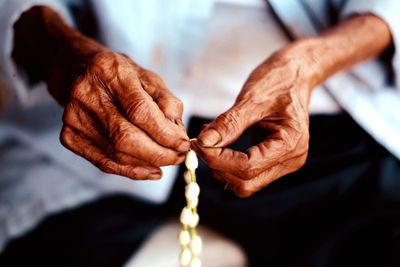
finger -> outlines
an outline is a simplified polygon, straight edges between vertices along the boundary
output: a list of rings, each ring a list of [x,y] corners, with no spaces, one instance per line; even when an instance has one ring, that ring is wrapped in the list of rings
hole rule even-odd
[[[263,118],[257,116],[257,112],[254,112],[254,107],[249,108],[246,104],[238,103],[228,110],[219,116],[212,122],[207,125],[200,133],[198,139],[200,144],[205,147],[221,147],[226,146],[232,143],[237,140],[242,133],[249,127],[257,122]]]
[[[118,101],[127,118],[134,124],[145,132],[159,144],[165,147],[168,147],[180,152],[186,152],[190,147],[189,139],[185,131],[179,126],[167,118],[154,101],[151,96],[144,91],[140,82],[135,73],[129,73],[131,74],[120,77],[121,83],[114,84],[112,88],[116,88],[118,93],[116,95]]]
[[[83,105],[79,105],[75,102],[69,102],[66,106],[63,116],[62,120],[64,125],[69,127],[76,131],[77,131],[84,135],[94,143],[95,143],[97,147],[102,148],[103,151],[107,151],[108,143],[108,139],[100,125],[97,124],[94,119],[90,114],[90,111],[86,109]]]
[[[184,125],[182,120],[183,110],[183,102],[176,98],[173,94],[168,88],[160,76],[153,72],[149,70],[141,68],[128,57],[124,55],[138,71],[142,87],[153,99],[153,100],[164,114],[166,118],[180,126],[186,133],[186,129]]]
[[[256,176],[265,170],[270,168],[278,162],[282,162],[286,160],[303,154],[307,152],[308,135],[300,132],[288,124],[283,123],[280,125],[267,125],[269,130],[274,130],[265,140],[258,144],[249,148],[244,152],[235,151],[228,148],[208,148],[197,145],[193,148],[198,150],[197,151],[211,168],[232,173],[244,179],[250,179]]]
[[[104,134],[100,127],[96,124],[95,120],[90,116],[88,112],[83,110],[82,107],[75,106],[74,109],[70,107],[75,105],[69,102],[64,113],[63,120],[64,124],[70,128],[78,135],[88,140],[101,150],[110,158],[116,162],[124,165],[143,166],[150,165],[148,163],[128,154],[116,150],[112,145]]]
[[[116,113],[110,117],[110,124],[107,126],[110,140],[111,140],[113,145],[116,150],[132,155],[153,165],[160,166],[175,165],[181,163],[185,157],[185,152],[178,152],[172,149],[162,146],[156,142],[148,135],[139,128],[129,122],[123,117]]]
[[[177,98],[172,94],[163,81],[158,75],[151,71],[147,70],[141,70],[140,80],[143,88],[153,99],[164,114],[166,118],[175,123],[182,122],[183,108],[183,103]]]
[[[232,174],[244,180],[249,180],[281,161],[285,160],[289,156],[285,145],[283,141],[279,139],[268,139],[260,143],[255,146],[251,147],[245,152],[236,151],[228,148],[207,148],[194,144],[193,149],[203,158],[207,165],[213,169]]]
[[[250,196],[265,186],[269,184],[269,183],[264,181],[261,176],[261,175],[250,180],[243,180],[233,175],[218,171],[213,171],[212,174],[214,178],[221,181],[223,180],[226,184],[228,189],[232,191],[237,195],[240,197],[245,198]]]
[[[76,105],[90,116],[93,117],[102,130],[106,135],[114,150],[120,152],[124,153],[144,161],[151,165],[158,166],[174,165],[181,163],[184,159],[184,155],[172,149],[160,145],[156,142],[142,130],[131,123],[122,116],[119,111],[109,99],[105,96],[100,95],[93,99],[74,99],[75,105]],[[72,120],[69,125],[74,125]],[[84,123],[84,119],[80,120]]]
[[[123,118],[119,118],[114,121],[115,123],[112,130],[109,134],[112,141],[113,145],[117,151],[123,152],[145,161],[153,165],[160,166],[175,165],[181,163],[185,157],[185,152],[181,152],[179,153],[174,150],[161,146],[140,129],[131,124]]]
[[[252,195],[256,192],[267,186],[276,180],[284,176],[297,170],[302,166],[303,166],[307,158],[307,154],[302,154],[304,155],[297,156],[286,161],[275,165],[263,172],[249,180],[244,180],[232,174],[215,170],[212,173],[215,178],[228,184],[228,188],[236,193],[240,197],[248,197]]]
[[[119,164],[108,157],[96,146],[88,140],[84,138],[78,134],[68,127],[64,127],[61,133],[60,138],[61,143],[67,148],[73,152],[85,158],[97,167],[106,173],[115,174],[128,177],[132,179],[139,180],[151,179],[149,180],[159,179],[161,176],[161,170],[157,168],[150,166],[137,166],[125,165]]]

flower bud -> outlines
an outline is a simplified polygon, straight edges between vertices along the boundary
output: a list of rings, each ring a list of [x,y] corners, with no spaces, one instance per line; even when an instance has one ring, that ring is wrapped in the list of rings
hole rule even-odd
[[[199,255],[201,254],[202,250],[203,242],[202,244],[202,240],[199,235],[198,237],[197,235],[191,238],[193,239],[190,242],[190,247],[192,251],[193,254],[198,256]]]
[[[190,217],[189,225],[191,228],[195,228],[198,225],[199,221],[199,216],[196,212],[196,214],[192,214],[191,219]]]
[[[189,150],[186,155],[185,164],[188,170],[193,170],[197,169],[198,165],[198,160],[196,154],[193,150]]]
[[[198,184],[194,182],[190,182],[185,188],[185,195],[188,200],[191,200],[198,197],[200,193],[200,188]]]
[[[192,254],[188,248],[186,248],[181,252],[180,259],[180,263],[182,266],[186,266],[187,265],[191,262]]]
[[[180,245],[181,245],[185,246],[189,244],[191,239],[189,231],[185,230],[182,230],[179,235],[179,239]]]
[[[191,221],[192,223],[192,220],[193,214],[191,209],[186,207],[182,210],[180,217],[180,222],[185,225],[188,225]]]

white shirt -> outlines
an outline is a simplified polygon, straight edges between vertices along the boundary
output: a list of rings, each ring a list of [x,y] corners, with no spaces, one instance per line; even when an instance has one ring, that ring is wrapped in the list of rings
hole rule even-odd
[[[256,66],[273,52],[289,42],[273,18],[260,1],[253,0],[254,5],[230,5],[209,0],[153,0],[139,1],[121,0],[117,6],[113,1],[97,0],[92,2],[99,22],[103,40],[112,48],[130,55],[138,63],[159,73],[173,92],[184,101],[186,109],[185,116],[186,122],[191,115],[213,118],[230,107],[248,75]],[[0,250],[8,239],[22,234],[50,214],[108,194],[127,193],[155,202],[162,202],[167,198],[176,173],[176,168],[165,168],[163,180],[155,182],[135,182],[122,177],[102,173],[86,161],[63,148],[58,141],[62,111],[49,96],[43,84],[38,85],[34,90],[26,83],[23,74],[17,71],[11,59],[12,41],[12,26],[22,12],[35,5],[42,4],[50,6],[58,12],[73,26],[73,22],[65,3],[80,1],[32,0],[18,0],[14,1],[0,0],[0,56],[0,95],[9,95],[8,100],[2,104],[8,107],[0,123]],[[399,91],[384,88],[384,73],[379,65],[372,61],[356,68],[373,90],[373,94],[366,94],[353,86],[343,94],[354,102],[358,99],[364,100],[360,108],[353,110],[354,114],[362,117],[365,110],[373,110],[373,114],[380,115],[374,121],[382,122],[382,118],[392,123],[386,116],[396,122],[395,127],[400,131],[399,113],[393,112],[399,103]],[[393,26],[398,23],[394,8],[377,1],[349,1],[347,12],[375,12],[390,24],[396,46],[399,29]],[[340,112],[341,107],[320,87],[314,91],[310,110],[314,113],[325,113]],[[376,138],[393,143],[397,141],[392,131],[388,131],[388,138]],[[400,59],[396,53],[393,63],[397,73]],[[350,110],[348,100],[343,99],[344,107]],[[400,155],[400,147],[391,152]],[[387,104],[387,94],[392,103]],[[375,131],[370,131],[373,136],[377,135]],[[386,1],[392,3],[399,1]]]

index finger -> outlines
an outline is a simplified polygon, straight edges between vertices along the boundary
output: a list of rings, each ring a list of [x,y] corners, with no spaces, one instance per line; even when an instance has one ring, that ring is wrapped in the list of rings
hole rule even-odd
[[[194,148],[204,160],[210,168],[237,176],[245,180],[249,180],[282,161],[282,159],[288,152],[288,151],[282,139],[268,139],[256,145],[251,147],[244,152],[236,151],[229,148],[207,148],[195,144]]]
[[[130,75],[125,75],[118,80],[124,79],[122,83],[114,84],[115,87],[118,88],[116,97],[122,109],[122,111],[129,121],[144,131],[159,144],[162,146],[170,148],[180,152],[186,152],[190,147],[189,139],[186,133],[181,127],[174,123],[165,116],[149,94],[143,89],[139,80],[134,73],[130,73]]]

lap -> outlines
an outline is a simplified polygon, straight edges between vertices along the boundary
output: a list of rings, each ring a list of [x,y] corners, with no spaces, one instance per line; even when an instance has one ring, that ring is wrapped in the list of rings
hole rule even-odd
[[[346,114],[333,116],[317,116],[311,117],[309,156],[306,165],[300,170],[282,178],[247,199],[238,198],[213,179],[206,167],[202,165],[199,170],[199,181],[202,191],[199,208],[202,221],[239,242],[246,251],[252,266],[349,266],[359,262],[381,262],[393,256],[393,244],[400,242],[398,235],[400,227],[400,195],[392,192],[400,192],[400,162],[379,145],[350,119]],[[234,145],[243,150],[248,144],[246,137]],[[383,243],[376,241],[377,235]]]
[[[201,162],[198,172],[201,194],[199,208],[202,223],[237,241],[247,253],[252,266],[349,266],[361,262],[381,262],[388,258],[388,265],[400,262],[393,250],[399,246],[400,210],[398,195],[400,166],[399,162],[364,132],[347,115],[311,117],[311,136],[309,156],[306,164],[301,170],[280,179],[248,199],[240,199],[229,191],[224,191],[222,185],[212,178],[209,169]],[[14,266],[18,263],[38,263],[43,266],[120,266],[131,254],[166,217],[177,216],[184,204],[184,180],[178,178],[167,204],[160,206],[153,206],[128,197],[111,197],[50,217],[31,233],[10,243],[0,259],[0,266]],[[196,136],[204,120],[196,119],[191,122],[189,136]],[[249,135],[245,135],[235,146],[242,150],[248,145]],[[9,259],[11,265],[1,264]]]
[[[153,206],[125,196],[110,196],[84,205],[75,209],[51,216],[40,224],[35,230],[11,242],[0,257],[0,266],[25,266],[29,265],[42,266],[121,266],[142,243],[151,232],[166,218],[167,214],[161,206]]]

